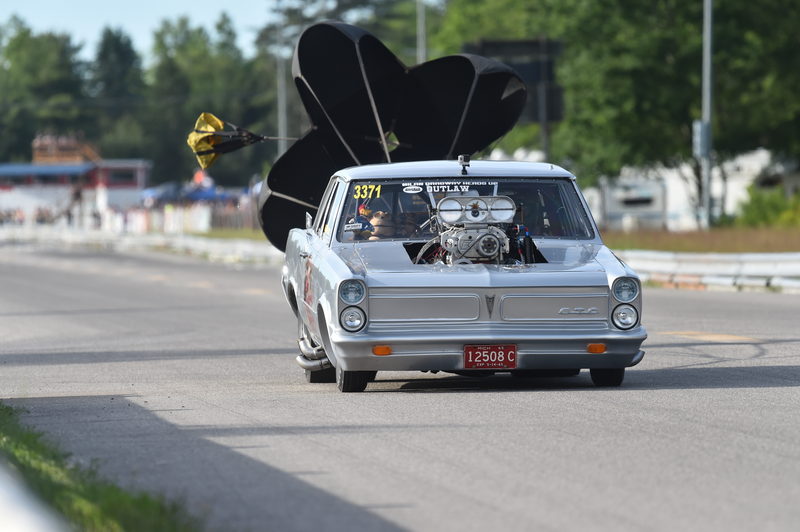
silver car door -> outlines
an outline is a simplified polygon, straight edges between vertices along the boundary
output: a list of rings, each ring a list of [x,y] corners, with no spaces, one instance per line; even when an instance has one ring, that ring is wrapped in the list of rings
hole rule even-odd
[[[319,337],[317,314],[318,303],[324,283],[320,281],[319,262],[324,259],[328,244],[325,240],[329,232],[330,222],[336,215],[333,208],[336,204],[337,191],[340,185],[337,181],[332,181],[321,202],[320,209],[312,227],[306,230],[307,240],[306,252],[301,257],[303,272],[303,304],[309,330],[316,336]]]

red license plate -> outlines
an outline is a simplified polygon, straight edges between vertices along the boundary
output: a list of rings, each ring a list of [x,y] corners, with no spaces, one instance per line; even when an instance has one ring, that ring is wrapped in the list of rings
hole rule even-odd
[[[464,369],[515,369],[517,366],[517,346],[512,344],[506,345],[464,345]]]

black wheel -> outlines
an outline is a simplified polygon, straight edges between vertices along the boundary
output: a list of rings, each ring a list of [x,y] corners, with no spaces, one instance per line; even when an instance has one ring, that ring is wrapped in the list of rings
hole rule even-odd
[[[305,370],[305,377],[308,383],[332,383],[336,382],[336,373],[335,368],[331,367],[325,369],[313,371]]]
[[[616,387],[621,385],[624,379],[625,372],[625,368],[612,368],[608,369],[604,368],[590,369],[591,379],[596,386],[603,387]]]
[[[370,379],[372,372],[368,371],[348,371],[344,370],[340,367],[336,369],[336,380],[338,388],[342,392],[360,392],[364,391]]]
[[[542,378],[565,377],[572,377],[580,374],[580,368],[573,369],[552,369],[530,370],[515,370],[511,372],[513,377],[522,378]]]

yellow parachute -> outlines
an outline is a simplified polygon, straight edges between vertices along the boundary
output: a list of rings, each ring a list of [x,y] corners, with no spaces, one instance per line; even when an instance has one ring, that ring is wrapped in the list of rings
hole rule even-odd
[[[187,143],[195,154],[200,166],[204,169],[210,167],[220,154],[234,151],[248,145],[267,140],[278,140],[278,137],[271,137],[259,135],[229,123],[223,121],[211,113],[203,112],[197,119],[194,130],[188,134]],[[233,130],[224,130],[226,125],[230,126]]]

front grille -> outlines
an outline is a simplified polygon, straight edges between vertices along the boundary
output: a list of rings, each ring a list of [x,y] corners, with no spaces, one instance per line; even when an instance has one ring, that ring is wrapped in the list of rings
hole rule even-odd
[[[440,328],[457,329],[487,327],[506,327],[510,329],[533,330],[578,329],[600,330],[608,328],[609,307],[607,287],[550,287],[446,288],[427,289],[419,288],[370,288],[368,301],[370,326],[375,330],[410,330]]]
[[[553,320],[540,320],[525,323],[517,322],[502,322],[498,321],[488,322],[478,321],[467,324],[462,323],[422,321],[388,322],[370,321],[367,328],[368,333],[398,333],[407,334],[411,336],[415,334],[474,334],[478,335],[489,334],[495,334],[505,337],[535,332],[601,332],[609,330],[608,320],[589,320],[575,321]]]

